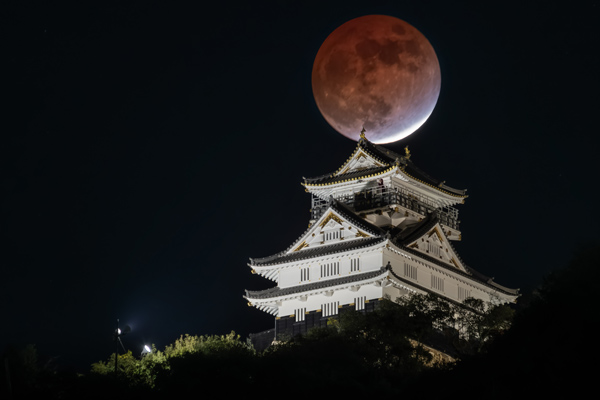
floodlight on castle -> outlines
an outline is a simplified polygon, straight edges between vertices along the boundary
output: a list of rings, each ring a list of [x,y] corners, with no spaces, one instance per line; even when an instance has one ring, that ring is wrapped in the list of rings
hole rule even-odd
[[[462,240],[456,206],[467,199],[466,191],[453,188],[429,176],[414,165],[408,147],[401,155],[367,140],[363,132],[354,152],[336,172],[313,178],[305,178],[303,184],[312,197],[311,215],[308,229],[287,249],[268,257],[250,259],[249,266],[252,272],[275,282],[276,286],[260,291],[245,291],[248,304],[276,317],[275,336],[302,334],[311,328],[326,325],[327,320],[349,309],[370,311],[384,298],[396,299],[414,293],[421,294],[433,293],[459,304],[469,297],[493,304],[514,302],[519,295],[518,290],[504,287],[466,265],[452,245],[453,241]]]

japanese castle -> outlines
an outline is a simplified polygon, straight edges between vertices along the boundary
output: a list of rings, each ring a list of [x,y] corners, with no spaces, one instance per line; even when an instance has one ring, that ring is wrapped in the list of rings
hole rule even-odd
[[[453,188],[427,175],[413,164],[409,150],[401,155],[367,140],[363,131],[354,152],[336,172],[313,178],[304,178],[303,184],[312,197],[311,215],[308,229],[287,249],[268,257],[249,259],[251,271],[277,283],[273,288],[260,291],[246,291],[245,297],[249,305],[275,316],[274,338],[305,333],[310,328],[326,325],[328,319],[348,309],[370,311],[383,298],[394,299],[414,293],[434,293],[457,303],[471,297],[495,304],[516,301],[518,290],[504,287],[466,265],[451,243],[461,238],[457,209],[453,206],[465,203],[466,191]]]

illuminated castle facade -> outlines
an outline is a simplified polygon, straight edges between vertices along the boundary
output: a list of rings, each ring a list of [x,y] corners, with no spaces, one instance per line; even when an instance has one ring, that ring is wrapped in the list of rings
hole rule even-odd
[[[249,265],[253,272],[275,282],[277,286],[261,291],[246,291],[245,297],[250,305],[276,316],[275,336],[301,334],[313,327],[326,325],[326,321],[347,309],[370,310],[384,297],[393,299],[413,293],[434,293],[457,303],[471,297],[495,304],[516,301],[518,290],[506,288],[468,267],[457,254],[451,242],[462,239],[455,205],[465,203],[465,191],[452,188],[422,172],[413,163],[408,149],[401,155],[368,141],[363,132],[354,152],[336,172],[314,178],[305,178],[303,184],[312,197],[311,217],[308,229],[286,250],[268,257],[250,259]]]

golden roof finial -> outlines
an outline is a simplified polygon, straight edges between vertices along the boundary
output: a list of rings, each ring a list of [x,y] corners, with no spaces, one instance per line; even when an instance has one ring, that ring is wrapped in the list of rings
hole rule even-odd
[[[363,128],[360,134],[360,138],[365,139],[366,139],[365,133],[366,131],[363,125]]]
[[[405,148],[405,155],[406,159],[410,159],[411,155],[410,151],[407,145]]]

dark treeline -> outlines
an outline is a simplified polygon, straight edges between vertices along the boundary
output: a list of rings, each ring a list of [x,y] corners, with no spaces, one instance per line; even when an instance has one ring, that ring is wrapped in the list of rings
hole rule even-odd
[[[89,373],[83,375],[52,368],[40,362],[34,346],[6,349],[3,356],[1,398],[11,399],[139,398],[160,399],[179,394],[199,398],[215,392],[223,396],[237,394],[285,397],[299,395],[317,398],[333,395],[413,395],[428,398],[441,396],[453,398],[481,395],[492,399],[526,395],[535,396],[564,393],[571,396],[584,393],[592,386],[597,352],[593,327],[598,313],[596,296],[600,266],[600,246],[594,245],[581,250],[567,268],[551,274],[517,311],[508,306],[489,306],[471,299],[464,305],[451,304],[434,296],[414,296],[397,303],[383,300],[376,311],[370,313],[346,312],[324,328],[314,329],[304,336],[285,340],[260,353],[234,333],[218,336],[183,336],[163,350],[156,349],[139,359],[130,353],[119,355],[116,375],[114,355],[92,365]],[[448,358],[431,351],[432,347],[443,349]]]
[[[568,396],[568,398],[586,398],[595,386],[599,351],[596,341],[600,302],[597,297],[600,290],[600,244],[590,244],[581,248],[567,267],[549,275],[527,304],[520,306],[510,329],[490,346],[486,353],[464,358],[449,371],[429,371],[420,377],[423,381],[435,380],[437,384],[432,394],[454,397],[463,396],[467,387],[469,392],[485,393],[488,399],[504,399],[514,396],[535,398]]]

